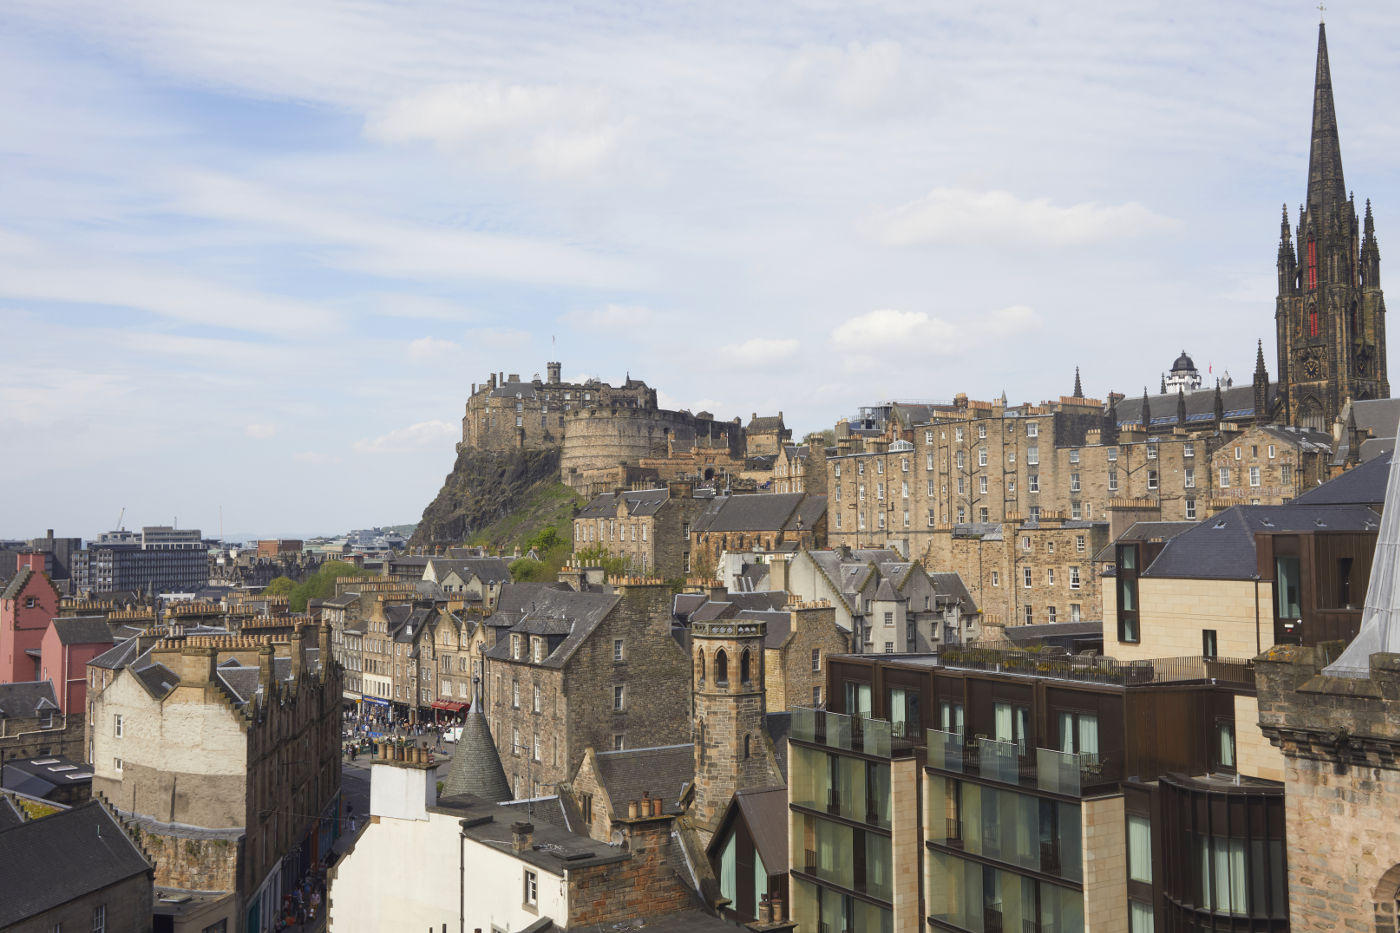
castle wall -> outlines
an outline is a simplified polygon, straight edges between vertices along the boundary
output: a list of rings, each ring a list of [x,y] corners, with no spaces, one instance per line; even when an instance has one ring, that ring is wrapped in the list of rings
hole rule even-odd
[[[567,412],[564,417],[564,437],[561,458],[561,481],[588,496],[604,490],[592,488],[588,478],[590,471],[610,471],[620,466],[635,466],[645,459],[665,459],[673,448],[721,447],[737,458],[743,457],[743,430],[739,424],[713,421],[683,412],[654,409],[588,408]]]

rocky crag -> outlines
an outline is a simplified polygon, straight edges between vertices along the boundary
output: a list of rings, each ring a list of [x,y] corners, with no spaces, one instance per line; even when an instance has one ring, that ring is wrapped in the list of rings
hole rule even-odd
[[[436,497],[426,508],[410,542],[411,546],[433,546],[465,543],[512,516],[527,514],[544,492],[558,485],[560,455],[558,449],[490,451],[464,447]]]

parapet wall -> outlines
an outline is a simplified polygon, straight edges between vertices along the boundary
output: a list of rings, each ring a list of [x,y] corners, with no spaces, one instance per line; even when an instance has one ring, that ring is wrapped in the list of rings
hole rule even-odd
[[[698,417],[689,413],[658,409],[588,408],[569,412],[565,417],[564,438],[561,460],[561,481],[577,489],[584,472],[637,464],[643,459],[665,457],[673,447],[691,448],[697,446],[724,447],[733,457],[742,458],[744,453],[743,426],[735,422],[721,422]]]

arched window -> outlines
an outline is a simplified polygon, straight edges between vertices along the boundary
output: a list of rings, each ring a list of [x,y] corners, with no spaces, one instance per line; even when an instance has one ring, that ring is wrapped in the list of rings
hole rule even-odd
[[[703,649],[698,649],[696,655],[696,679],[697,683],[705,683],[705,658]]]
[[[728,682],[727,661],[727,655],[723,649],[719,649],[715,654],[714,663],[715,677],[717,685],[725,686]]]
[[[751,749],[751,740],[750,735],[746,734],[744,737],[743,754],[743,758],[747,759],[750,757]]]
[[[748,649],[744,649],[741,654],[740,663],[740,682],[746,685],[750,683],[750,653]]]

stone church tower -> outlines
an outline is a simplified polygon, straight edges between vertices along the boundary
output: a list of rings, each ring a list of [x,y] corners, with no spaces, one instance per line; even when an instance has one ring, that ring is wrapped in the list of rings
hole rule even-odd
[[[765,724],[766,712],[764,657],[765,621],[729,619],[692,624],[692,652],[694,663],[694,731],[695,759],[691,822],[707,844],[727,806],[737,789],[780,787],[785,783]]]
[[[1284,423],[1319,430],[1330,430],[1347,399],[1389,398],[1385,348],[1384,305],[1379,272],[1379,255],[1369,201],[1366,206],[1364,224],[1359,225],[1354,200],[1348,195],[1344,183],[1324,24],[1319,26],[1307,199],[1299,213],[1296,233],[1291,233],[1285,204],[1278,255],[1278,293],[1276,315],[1280,410],[1276,417]]]

